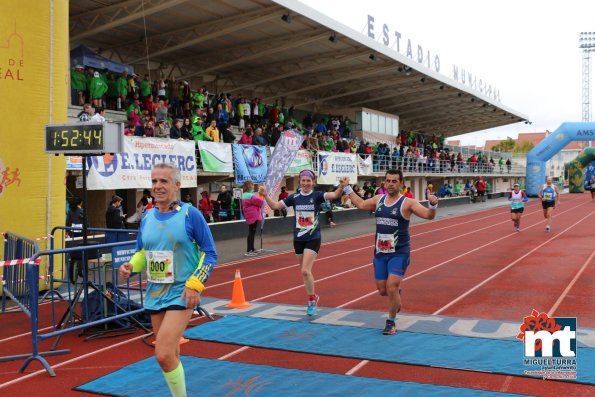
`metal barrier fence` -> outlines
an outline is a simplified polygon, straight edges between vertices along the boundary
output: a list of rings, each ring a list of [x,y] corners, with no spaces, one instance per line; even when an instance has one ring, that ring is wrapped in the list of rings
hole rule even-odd
[[[29,300],[30,296],[27,283],[25,282],[27,269],[26,264],[31,257],[39,251],[38,242],[10,232],[3,233],[4,243],[4,261],[16,261],[10,265],[7,263],[3,266],[2,281],[3,282],[1,311],[5,314],[7,297],[17,304],[19,308],[30,317],[31,302]]]
[[[38,360],[51,377],[56,375],[44,356],[69,353],[68,349],[56,350],[61,336],[67,333],[99,326],[104,326],[98,331],[100,335],[110,331],[106,324],[126,319],[135,324],[134,328],[129,325],[128,330],[142,328],[146,333],[150,333],[149,329],[134,316],[139,316],[144,312],[142,288],[143,284],[142,273],[137,274],[122,284],[118,283],[117,267],[109,264],[105,254],[115,248],[129,245],[134,242],[125,241],[106,244],[98,244],[33,252],[26,263],[16,265],[19,281],[25,286],[20,292],[21,297],[8,290],[9,296],[30,318],[32,344],[32,353],[0,358],[0,361],[25,360],[18,372],[23,372],[31,361]],[[42,258],[46,258],[49,265],[48,275],[41,276],[49,279],[49,286],[53,289],[58,282],[64,282],[67,287],[67,306],[59,321],[56,321],[57,306],[64,302],[60,299],[51,299],[51,332],[39,334],[39,263]],[[15,235],[14,243],[10,240],[9,248],[29,245],[32,241]],[[52,338],[56,339],[50,350],[45,352],[39,352],[38,343]],[[53,230],[52,234],[57,231],[75,231],[79,228],[60,227]],[[91,231],[119,232],[111,229],[96,229]],[[80,262],[81,268],[73,271],[70,267],[77,266],[76,262]],[[137,231],[120,229],[119,233],[132,233]],[[62,265],[59,271],[54,268],[57,263]],[[82,296],[80,311],[76,309]],[[117,330],[127,329],[119,324]],[[135,303],[134,297],[140,301]],[[65,279],[62,274],[68,274]],[[57,296],[62,296],[55,291]]]

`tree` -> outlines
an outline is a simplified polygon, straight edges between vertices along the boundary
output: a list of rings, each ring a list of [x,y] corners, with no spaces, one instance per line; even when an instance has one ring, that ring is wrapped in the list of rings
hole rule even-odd
[[[534,143],[525,141],[526,142],[518,143],[516,144],[514,148],[514,152],[521,153],[526,153],[530,151],[535,146]]]
[[[503,152],[512,152],[515,147],[516,143],[514,139],[510,137],[507,137],[507,139],[502,141],[493,147],[492,151]]]

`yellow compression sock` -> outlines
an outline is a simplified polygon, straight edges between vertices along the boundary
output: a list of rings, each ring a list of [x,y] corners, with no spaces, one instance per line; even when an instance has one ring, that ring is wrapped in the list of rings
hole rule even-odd
[[[178,366],[173,371],[169,372],[163,372],[165,379],[172,394],[172,397],[186,397],[186,393],[185,376],[183,368],[181,361],[180,361]]]

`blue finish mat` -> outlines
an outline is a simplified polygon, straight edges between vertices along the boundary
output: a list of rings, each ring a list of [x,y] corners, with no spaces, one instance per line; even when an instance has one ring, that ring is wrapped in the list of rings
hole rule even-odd
[[[528,375],[523,371],[533,371],[541,369],[536,366],[524,365],[523,345],[521,341],[501,340],[407,332],[400,332],[393,336],[382,335],[379,329],[297,322],[238,316],[228,316],[221,319],[203,324],[186,331],[184,335],[187,338],[293,351],[390,362],[487,372],[511,375],[541,377],[537,375]],[[578,348],[577,357],[577,380],[570,379],[566,381],[595,384],[595,349],[585,348]]]
[[[307,371],[233,362],[182,356],[182,360],[186,374],[187,396],[238,397],[286,397],[323,396],[328,397],[429,396],[490,397],[520,396],[515,394],[492,392],[473,389],[377,379]],[[157,397],[170,396],[169,391],[156,360],[151,357],[75,388],[77,390],[112,396],[130,396]]]

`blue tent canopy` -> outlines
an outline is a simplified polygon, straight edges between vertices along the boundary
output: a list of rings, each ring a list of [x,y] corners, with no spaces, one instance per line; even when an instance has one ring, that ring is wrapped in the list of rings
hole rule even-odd
[[[92,67],[99,70],[107,69],[112,72],[121,73],[125,70],[130,74],[131,74],[135,71],[131,65],[123,64],[101,56],[91,50],[83,45],[81,45],[70,51],[70,55],[71,67],[74,68],[77,64],[86,67]]]

